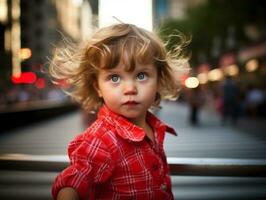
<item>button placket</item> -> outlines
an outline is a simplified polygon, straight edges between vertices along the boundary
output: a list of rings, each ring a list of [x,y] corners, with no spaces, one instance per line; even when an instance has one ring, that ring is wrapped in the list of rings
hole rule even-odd
[[[167,191],[167,185],[163,183],[162,185],[161,183],[161,188],[163,191]]]

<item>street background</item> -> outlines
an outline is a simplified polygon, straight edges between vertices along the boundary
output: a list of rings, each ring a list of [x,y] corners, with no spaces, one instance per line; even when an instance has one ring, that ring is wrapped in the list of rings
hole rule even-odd
[[[177,102],[165,101],[161,103],[162,108],[156,114],[161,119],[173,127],[174,127],[178,135],[177,137],[170,134],[167,134],[164,146],[166,150],[167,155],[171,157],[186,158],[223,158],[266,159],[266,134],[265,130],[266,122],[265,118],[260,120],[256,119],[242,118],[237,125],[223,124],[220,118],[213,110],[206,108],[202,109],[199,115],[199,124],[195,126],[190,124],[189,119],[189,108],[185,102]],[[62,155],[67,153],[67,148],[68,144],[76,135],[81,133],[85,128],[81,114],[78,110],[62,115],[58,116],[52,119],[39,122],[1,133],[0,138],[0,153],[15,153],[41,155]]]
[[[176,129],[178,137],[167,134],[164,146],[168,157],[199,159],[207,158],[220,159],[246,159],[252,165],[255,159],[265,162],[266,154],[266,13],[266,1],[254,0],[128,0],[30,0],[0,0],[0,156],[8,154],[51,155],[66,155],[68,143],[85,129],[90,118],[68,97],[63,93],[63,89],[70,89],[65,80],[61,80],[58,85],[53,84],[47,70],[56,47],[71,43],[76,44],[83,43],[89,35],[103,25],[120,22],[132,23],[157,33],[165,43],[168,51],[181,47],[181,55],[189,60],[183,64],[190,68],[189,72],[177,74],[180,81],[181,94],[178,101],[163,101],[161,110],[155,112],[164,121]],[[172,176],[175,199],[257,199],[266,199],[265,187],[266,183],[265,177],[237,177]],[[0,170],[0,200],[28,199],[51,199],[50,191],[52,182],[57,173],[22,171],[18,168],[16,171]],[[182,47],[178,46],[183,38],[186,42]]]

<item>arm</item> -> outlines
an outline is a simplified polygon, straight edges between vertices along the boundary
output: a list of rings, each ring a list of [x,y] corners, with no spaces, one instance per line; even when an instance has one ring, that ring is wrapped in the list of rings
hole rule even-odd
[[[74,188],[68,187],[64,187],[66,188],[63,188],[59,191],[57,196],[57,200],[79,200],[79,196],[77,192]]]
[[[61,172],[55,179],[52,186],[52,195],[54,200],[72,200],[87,199],[87,198],[95,195],[92,185],[105,182],[111,175],[114,167],[112,161],[110,153],[107,149],[108,149],[103,142],[92,135],[91,138],[86,138],[86,141],[81,140],[81,142],[77,140],[70,144],[69,148],[71,148],[69,152],[70,161],[70,165]],[[104,167],[102,166],[104,162]]]

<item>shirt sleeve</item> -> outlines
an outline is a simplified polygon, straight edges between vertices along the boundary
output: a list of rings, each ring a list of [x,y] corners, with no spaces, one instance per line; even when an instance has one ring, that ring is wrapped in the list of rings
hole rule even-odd
[[[114,166],[112,162],[112,158],[107,146],[100,139],[91,137],[81,142],[76,140],[69,144],[69,150],[70,166],[61,172],[56,178],[53,184],[52,191],[53,199],[56,199],[59,190],[65,187],[71,187],[77,190],[81,199],[88,199],[88,195],[89,196],[94,184],[98,183],[102,183],[108,180],[112,173]]]

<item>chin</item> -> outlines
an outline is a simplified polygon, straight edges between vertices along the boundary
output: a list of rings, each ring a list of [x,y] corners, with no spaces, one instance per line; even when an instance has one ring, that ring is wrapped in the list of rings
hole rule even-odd
[[[138,118],[140,117],[140,113],[125,113],[127,114],[122,114],[123,116],[129,119],[133,119]]]

